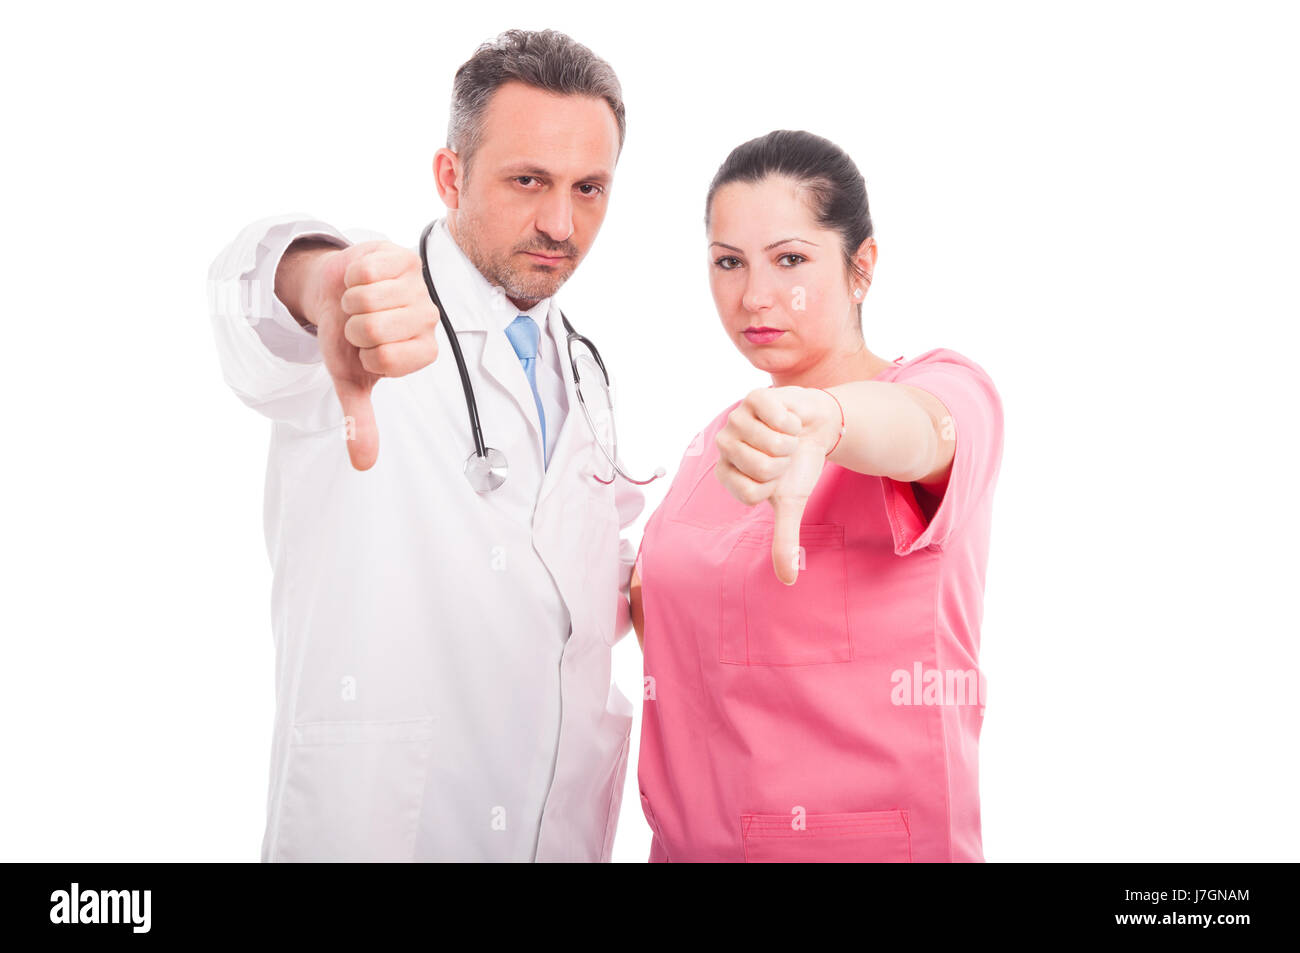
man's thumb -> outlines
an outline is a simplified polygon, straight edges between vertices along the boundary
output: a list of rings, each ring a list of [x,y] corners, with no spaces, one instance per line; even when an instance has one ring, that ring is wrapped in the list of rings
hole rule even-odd
[[[378,433],[371,398],[371,388],[344,381],[336,381],[336,390],[344,415],[344,431],[349,457],[354,468],[363,471],[369,469],[376,462],[378,450]]]

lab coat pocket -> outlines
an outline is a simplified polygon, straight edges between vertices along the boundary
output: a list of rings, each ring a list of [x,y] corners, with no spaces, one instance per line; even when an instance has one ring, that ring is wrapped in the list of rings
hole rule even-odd
[[[827,814],[783,815],[743,814],[740,819],[746,862],[804,863],[809,862],[855,863],[860,862],[911,862],[910,829],[907,810]]]
[[[570,606],[575,631],[593,626],[608,647],[616,643],[616,621],[618,617],[618,600],[623,598],[620,589],[619,524],[612,487],[578,493],[565,503],[563,524],[577,548],[568,556],[569,562],[561,571],[569,573],[570,593],[583,596],[579,603]],[[601,487],[592,480],[593,487]]]
[[[747,532],[740,535],[725,563],[721,587],[719,658],[722,663],[745,665],[803,665],[850,661],[853,657],[847,611],[844,527],[840,524],[804,524],[800,529],[801,563],[796,584],[788,587],[776,578],[772,558],[772,523],[763,530]]]
[[[434,739],[434,718],[422,717],[403,720],[367,721],[323,721],[297,724],[293,728],[279,805],[277,835],[271,859],[277,861],[412,861]]]

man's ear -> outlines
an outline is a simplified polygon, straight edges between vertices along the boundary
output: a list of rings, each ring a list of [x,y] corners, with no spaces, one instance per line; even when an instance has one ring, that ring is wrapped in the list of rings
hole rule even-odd
[[[435,154],[433,161],[433,169],[435,184],[440,198],[448,209],[458,209],[460,191],[463,181],[462,163],[457,153],[446,147],[442,147]]]

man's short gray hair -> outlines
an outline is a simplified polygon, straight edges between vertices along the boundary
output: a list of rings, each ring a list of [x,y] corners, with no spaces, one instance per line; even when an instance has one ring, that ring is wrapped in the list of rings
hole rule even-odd
[[[564,34],[553,30],[533,31],[509,30],[481,46],[455,73],[447,143],[466,164],[481,143],[485,111],[492,94],[505,83],[515,81],[546,91],[563,95],[583,95],[603,99],[609,104],[617,123],[620,154],[625,134],[625,112],[620,84],[611,66],[586,47]]]

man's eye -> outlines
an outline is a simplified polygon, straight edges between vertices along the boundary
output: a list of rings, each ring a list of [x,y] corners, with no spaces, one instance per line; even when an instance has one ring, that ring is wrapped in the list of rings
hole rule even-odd
[[[736,267],[739,267],[740,261],[733,256],[722,256],[715,260],[716,265],[724,270],[731,270]]]
[[[524,175],[516,177],[516,181],[522,185],[527,186],[531,183],[536,181],[536,177]]]
[[[579,186],[579,190],[583,190],[584,195],[592,196],[600,194],[603,190],[600,186],[589,183],[585,183]]]
[[[790,264],[784,266],[787,267],[792,267],[808,259],[800,255],[793,253],[788,253],[778,257],[778,263],[785,261],[787,259],[793,259]]]

